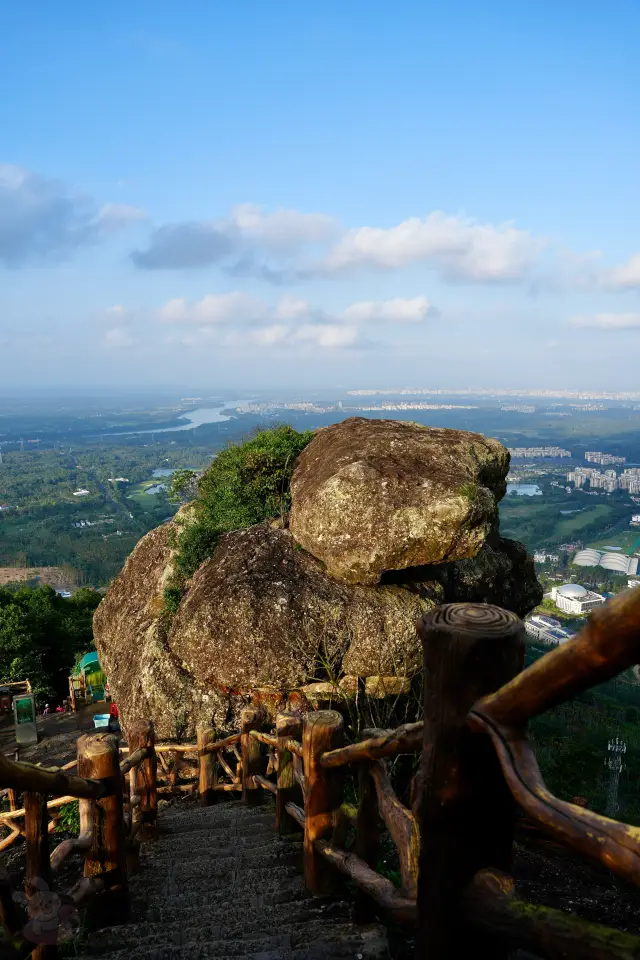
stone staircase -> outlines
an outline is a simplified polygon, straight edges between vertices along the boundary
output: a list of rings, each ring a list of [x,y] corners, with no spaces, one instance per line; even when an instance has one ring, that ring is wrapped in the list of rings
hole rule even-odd
[[[159,819],[160,839],[141,848],[141,871],[131,879],[131,917],[127,924],[104,928],[89,935],[82,951],[84,956],[115,960],[176,960],[183,957],[192,960],[385,960],[390,956],[383,926],[356,926],[351,919],[349,902],[310,898],[303,885],[300,840],[281,839],[274,830],[274,809],[271,803],[256,807],[243,806],[239,801],[229,801],[206,808],[185,805],[163,811]]]

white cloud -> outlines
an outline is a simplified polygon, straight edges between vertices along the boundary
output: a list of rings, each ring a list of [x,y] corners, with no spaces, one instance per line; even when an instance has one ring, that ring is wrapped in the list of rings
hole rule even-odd
[[[133,346],[134,341],[129,332],[125,329],[121,327],[116,327],[106,331],[103,339],[103,343],[110,348],[125,348]]]
[[[593,315],[578,316],[571,319],[571,324],[576,327],[589,328],[608,330],[618,330],[640,328],[640,312],[610,313],[603,312]]]
[[[79,247],[100,242],[113,233],[145,217],[143,210],[121,204],[107,204],[99,209],[91,198],[74,193],[62,182],[40,176],[17,166],[0,164],[0,261],[10,266],[17,266],[27,261],[66,257]]]
[[[289,295],[284,295],[279,301],[276,306],[274,313],[278,320],[289,321],[298,320],[304,317],[308,317],[312,312],[312,308],[309,302]]]
[[[363,301],[352,304],[342,313],[342,319],[346,322],[352,323],[371,322],[394,323],[414,323],[424,321],[432,308],[426,297],[419,296],[411,299],[397,298],[381,301]]]
[[[358,333],[357,328],[333,324],[308,324],[296,330],[295,339],[300,342],[308,342],[313,343],[320,347],[327,348],[349,347],[355,344]]]
[[[640,288],[640,254],[635,254],[629,258],[627,262],[609,272],[608,281],[610,286],[620,288],[632,288],[636,287]]]
[[[266,213],[258,206],[248,203],[235,206],[231,212],[230,220],[241,233],[255,238],[270,249],[278,251],[292,251],[304,244],[311,244],[323,242],[331,236],[335,228],[333,219],[327,215],[314,213],[308,214],[292,209],[279,209],[271,213]]]
[[[219,264],[232,274],[257,276],[263,279],[279,281],[279,274],[262,261],[265,256],[286,256],[300,251],[302,247],[328,241],[334,230],[333,219],[323,214],[309,214],[290,209],[278,209],[271,213],[264,212],[260,207],[248,203],[234,207],[228,216],[209,220],[186,221],[162,225],[154,231],[146,250],[134,250],[131,255],[134,264],[141,269],[164,269],[199,268]]]
[[[147,220],[147,215],[145,211],[138,207],[122,204],[109,203],[102,206],[95,221],[106,229],[119,229],[132,223]]]
[[[330,251],[319,271],[337,272],[360,266],[390,270],[402,268],[418,262],[430,263],[447,278],[457,280],[489,281],[522,279],[540,255],[544,243],[526,231],[516,229],[511,223],[498,225],[478,224],[475,220],[451,216],[437,210],[423,218],[416,217],[410,218],[391,228],[362,227],[349,230]]]
[[[268,317],[268,307],[266,303],[248,294],[237,291],[226,294],[211,294],[191,303],[184,298],[178,298],[168,301],[158,312],[159,318],[165,323],[185,323],[203,326],[212,324],[229,323],[249,323],[262,321]]]

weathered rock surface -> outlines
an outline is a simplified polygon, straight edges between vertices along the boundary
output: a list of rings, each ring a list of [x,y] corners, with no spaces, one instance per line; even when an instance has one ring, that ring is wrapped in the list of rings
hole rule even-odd
[[[192,736],[198,721],[214,722],[219,728],[232,722],[238,709],[256,688],[270,688],[276,695],[330,678],[334,685],[346,677],[408,677],[420,669],[421,653],[415,630],[416,618],[436,603],[465,599],[492,601],[523,614],[541,598],[532,563],[522,548],[493,534],[474,559],[420,568],[389,575],[390,582],[377,587],[347,584],[332,579],[318,560],[299,547],[290,531],[264,523],[223,536],[215,553],[195,574],[167,634],[161,615],[162,592],[171,570],[171,532],[176,526],[174,522],[151,532],[139,543],[97,611],[94,624],[96,644],[126,725],[136,716],[152,717],[159,737]]]
[[[321,430],[300,455],[291,483],[292,503],[289,528],[303,548],[322,561],[331,577],[348,583],[377,584],[384,572],[475,557],[497,521],[497,502],[505,495],[509,453],[499,442],[470,432],[427,427],[404,421],[351,418]]]

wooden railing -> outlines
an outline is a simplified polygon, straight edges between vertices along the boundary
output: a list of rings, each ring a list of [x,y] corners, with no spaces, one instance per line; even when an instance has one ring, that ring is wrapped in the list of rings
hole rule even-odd
[[[544,957],[628,960],[640,958],[640,938],[518,900],[510,870],[517,804],[541,831],[640,886],[640,830],[554,797],[545,787],[526,737],[527,720],[640,661],[640,591],[625,593],[594,612],[582,633],[523,671],[524,631],[522,622],[510,612],[485,604],[448,604],[427,614],[418,625],[424,648],[424,720],[389,731],[368,730],[358,742],[346,744],[342,713],[332,709],[299,714],[281,713],[269,722],[259,706],[244,709],[239,732],[217,740],[213,728],[199,728],[196,744],[155,744],[152,723],[140,720],[131,726],[121,762],[115,737],[103,733],[78,740],[78,775],[0,759],[0,785],[24,793],[23,807],[1,816],[26,837],[26,893],[32,898],[72,852],[84,853],[84,878],[61,900],[76,907],[87,902],[98,923],[122,921],[128,915],[128,877],[138,869],[138,844],[156,837],[158,794],[195,792],[204,806],[215,802],[222,792],[239,792],[247,805],[259,804],[268,793],[275,797],[275,825],[282,835],[304,831],[304,870],[307,889],[316,894],[339,892],[342,873],[357,885],[364,913],[374,906],[400,923],[418,924],[418,956],[432,960],[461,960],[471,955],[505,958],[514,947],[525,947]],[[80,797],[80,837],[64,841],[49,857],[46,796],[62,794],[53,804]],[[24,922],[0,877],[0,919],[11,940],[13,956],[27,957],[33,947],[21,933]],[[411,791],[411,809],[395,795],[387,763],[401,754],[421,754]],[[397,851],[400,880],[397,885],[377,870],[383,824]],[[56,956],[54,944],[38,945],[32,954],[39,958]],[[356,786],[357,803],[345,803],[345,782]]]

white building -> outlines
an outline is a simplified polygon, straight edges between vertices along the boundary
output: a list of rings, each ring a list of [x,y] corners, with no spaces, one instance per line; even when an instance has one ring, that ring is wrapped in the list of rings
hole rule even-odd
[[[553,587],[551,591],[551,597],[558,608],[564,612],[579,615],[587,613],[592,609],[605,603],[605,598],[601,595],[591,591],[578,584],[565,584],[558,587]]]
[[[553,562],[559,562],[560,558],[559,554],[541,550],[534,552],[534,561],[538,563]]]
[[[525,619],[524,623],[526,632],[531,637],[548,643],[557,644],[565,642],[573,637],[574,634],[566,630],[557,619],[544,615],[533,615]]]
[[[77,491],[72,494],[76,497],[82,497],[90,495],[90,491],[86,489],[81,489]]]
[[[635,575],[638,571],[638,558],[628,556],[622,552],[603,552],[592,548],[588,548],[576,552],[571,562],[574,565],[585,567],[593,567],[598,566],[615,573],[619,573],[627,575]]]

